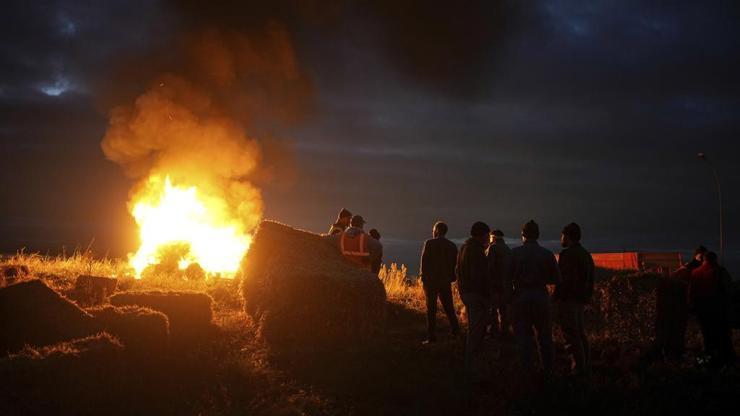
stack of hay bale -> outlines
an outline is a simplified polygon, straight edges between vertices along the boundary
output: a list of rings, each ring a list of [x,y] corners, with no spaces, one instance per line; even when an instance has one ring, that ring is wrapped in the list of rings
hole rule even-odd
[[[325,237],[296,229],[274,222],[264,221],[257,231],[246,260],[244,281],[242,287],[246,310],[260,325],[260,332],[275,348],[310,349],[334,348],[366,339],[379,329],[385,317],[386,307],[385,289],[377,276],[358,268],[345,260],[333,242]]]

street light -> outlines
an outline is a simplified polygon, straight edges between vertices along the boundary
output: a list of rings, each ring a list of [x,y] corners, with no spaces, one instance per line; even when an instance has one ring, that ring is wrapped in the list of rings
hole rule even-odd
[[[714,166],[707,157],[705,153],[701,152],[697,154],[697,158],[707,163],[712,171],[717,189],[718,194],[719,208],[719,234],[720,256],[720,263],[724,262],[724,257],[725,253],[724,248],[724,237],[723,214],[722,194],[720,181],[719,178],[718,173]]]

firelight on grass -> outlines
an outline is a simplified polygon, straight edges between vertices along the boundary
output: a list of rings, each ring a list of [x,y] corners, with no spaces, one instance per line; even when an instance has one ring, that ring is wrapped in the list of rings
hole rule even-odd
[[[144,188],[133,200],[131,211],[138,225],[141,244],[137,252],[131,256],[130,263],[139,279],[147,266],[159,264],[162,260],[163,250],[172,246],[182,246],[184,250],[178,260],[179,269],[183,270],[193,263],[200,265],[207,274],[225,277],[233,277],[240,267],[241,260],[249,248],[252,238],[245,230],[241,221],[232,215],[226,202],[219,198],[206,195],[193,186],[185,186],[173,185],[169,177],[151,176]]]

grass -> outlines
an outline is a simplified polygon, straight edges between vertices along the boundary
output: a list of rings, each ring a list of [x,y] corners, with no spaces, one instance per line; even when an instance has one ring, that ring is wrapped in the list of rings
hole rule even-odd
[[[383,266],[380,275],[389,299],[389,312],[382,333],[360,347],[334,351],[327,355],[306,357],[298,347],[292,355],[273,355],[269,346],[257,336],[254,324],[242,309],[237,280],[186,281],[161,279],[125,280],[125,288],[146,290],[159,287],[193,289],[209,293],[215,300],[215,320],[221,332],[214,341],[184,355],[139,363],[122,361],[123,369],[116,369],[117,381],[104,394],[125,398],[126,406],[108,410],[114,414],[151,413],[174,414],[284,414],[288,415],[379,414],[571,414],[577,412],[600,414],[621,414],[711,413],[732,402],[740,385],[740,373],[736,367],[714,374],[696,366],[693,360],[701,352],[701,339],[695,322],[690,322],[685,359],[640,366],[640,359],[651,340],[651,314],[655,312],[652,290],[656,276],[643,274],[603,274],[597,284],[594,304],[586,311],[594,359],[594,383],[588,395],[566,374],[569,364],[559,332],[555,330],[557,377],[550,389],[535,393],[524,390],[519,382],[516,345],[508,340],[486,339],[484,360],[492,377],[487,385],[469,385],[462,373],[464,339],[453,337],[440,311],[438,344],[421,346],[425,334],[424,297],[421,283],[401,265]],[[62,292],[71,286],[79,273],[126,277],[126,264],[116,259],[96,259],[82,253],[52,257],[20,253],[3,263],[21,264]],[[52,399],[59,401],[62,394],[79,394],[79,389],[66,388],[60,380]],[[74,412],[75,400],[62,400],[69,412]],[[456,310],[463,311],[456,294]],[[35,400],[46,400],[35,391]],[[1,370],[8,362],[0,361]],[[736,333],[736,349],[740,343]]]

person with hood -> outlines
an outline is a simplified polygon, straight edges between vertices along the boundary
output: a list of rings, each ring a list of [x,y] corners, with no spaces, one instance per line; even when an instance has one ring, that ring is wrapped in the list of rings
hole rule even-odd
[[[482,222],[476,222],[471,226],[470,236],[461,247],[458,255],[456,270],[458,290],[467,312],[468,320],[468,327],[465,350],[465,368],[468,375],[475,376],[479,370],[477,361],[485,334],[489,319],[490,295],[488,264],[485,251],[488,244],[490,229],[488,225]]]
[[[536,332],[545,380],[551,379],[553,364],[552,323],[550,307],[550,298],[546,285],[556,284],[560,283],[560,272],[554,254],[549,250],[539,245],[538,240],[540,234],[538,224],[532,220],[522,226],[522,234],[523,245],[512,249],[512,281],[513,297],[511,305],[513,326],[521,354],[521,363],[527,376],[531,376],[535,365],[533,329]]]
[[[488,263],[491,287],[491,298],[492,304],[490,322],[492,335],[507,336],[511,334],[510,330],[509,315],[507,310],[510,297],[511,297],[511,279],[510,274],[511,250],[504,240],[504,233],[500,230],[496,229],[490,233],[490,245],[486,253],[488,259]]]
[[[591,369],[591,363],[589,345],[584,323],[584,315],[585,307],[590,301],[593,293],[595,268],[591,254],[581,245],[581,227],[575,223],[570,223],[563,228],[561,235],[561,245],[564,249],[560,252],[558,263],[561,276],[561,280],[555,287],[553,298],[556,305],[556,317],[565,337],[566,345],[566,351],[572,356],[573,366],[577,375],[586,380],[590,379]]]
[[[457,258],[457,248],[455,244],[446,238],[448,227],[446,223],[439,221],[433,225],[433,238],[425,241],[422,249],[419,275],[423,285],[426,303],[427,338],[422,344],[428,344],[436,341],[436,328],[437,298],[440,301],[450,323],[453,335],[458,335],[460,330],[453,303],[451,284],[455,279],[455,270]]]
[[[339,213],[337,219],[334,224],[331,225],[328,234],[331,235],[335,235],[340,233],[346,230],[350,225],[350,221],[352,217],[352,213],[346,209],[342,208]]]

